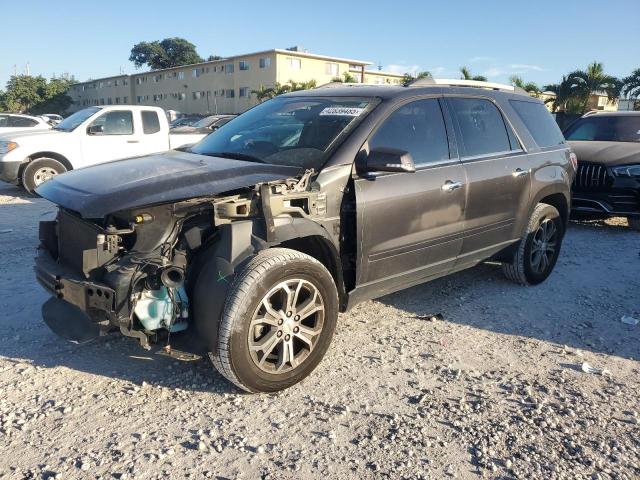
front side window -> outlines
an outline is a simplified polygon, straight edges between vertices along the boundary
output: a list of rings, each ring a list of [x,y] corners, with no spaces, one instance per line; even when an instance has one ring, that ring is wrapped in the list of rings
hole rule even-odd
[[[258,105],[220,128],[191,148],[194,153],[213,156],[219,156],[264,163],[312,168],[319,171],[333,148],[337,147],[369,112],[377,105],[378,101],[372,98],[322,97],[315,98],[303,97],[279,97]]]
[[[537,145],[542,148],[560,145],[564,143],[564,138],[557,124],[545,106],[542,104],[535,102],[515,100],[509,100],[512,106],[533,137]]]
[[[13,116],[9,116],[9,127],[35,127],[38,123],[37,121],[25,117]]]
[[[369,149],[386,148],[392,148],[410,153],[416,166],[424,165],[449,159],[449,149],[447,133],[441,109],[437,99],[426,99],[409,103],[399,108],[388,116],[369,141]]]
[[[510,151],[511,147],[508,131],[501,114],[496,106],[489,100],[477,98],[449,98],[448,100],[460,129],[466,157],[471,157],[488,155]]]
[[[133,134],[133,117],[131,111],[109,111],[95,120],[89,127],[90,130],[103,135],[129,135]],[[101,129],[95,127],[102,127]]]
[[[142,111],[141,114],[143,129],[143,134],[153,134],[159,132],[161,128],[159,118],[157,112],[153,111]]]
[[[567,140],[580,141],[601,141],[624,142],[640,142],[640,115],[595,115],[579,119],[573,123],[565,132],[565,137]]]

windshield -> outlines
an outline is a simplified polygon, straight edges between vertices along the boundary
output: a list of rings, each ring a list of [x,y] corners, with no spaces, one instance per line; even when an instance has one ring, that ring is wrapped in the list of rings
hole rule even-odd
[[[566,140],[585,141],[603,141],[626,142],[640,142],[640,115],[621,116],[598,116],[593,116],[580,119],[570,126],[565,133]]]
[[[192,126],[195,127],[199,128],[208,127],[218,118],[214,116],[210,116],[202,119],[194,123]]]
[[[53,128],[56,130],[72,131],[90,117],[101,109],[97,107],[90,107],[85,109],[84,109],[77,112],[68,117],[59,124]]]
[[[348,134],[377,104],[377,100],[371,98],[291,97],[278,97],[255,107],[223,126],[194,146],[191,151],[198,154],[250,160],[265,163],[312,168],[318,171],[325,161],[331,149],[344,140]]]

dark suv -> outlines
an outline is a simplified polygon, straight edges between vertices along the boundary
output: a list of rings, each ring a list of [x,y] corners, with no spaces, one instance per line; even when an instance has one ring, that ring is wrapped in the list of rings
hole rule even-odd
[[[56,221],[41,222],[37,278],[54,296],[43,305],[43,318],[53,331],[73,341],[84,341],[116,329],[143,344],[183,359],[208,353],[218,371],[241,388],[252,392],[281,390],[307,377],[326,353],[340,313],[361,302],[468,268],[490,258],[503,263],[507,278],[524,285],[540,284],[551,273],[559,254],[570,208],[570,186],[576,169],[563,136],[542,103],[511,87],[461,81],[454,85],[429,80],[406,87],[343,86],[323,88],[280,96],[257,106],[228,123],[190,149],[108,163],[67,173],[41,185],[37,193],[60,206]]]
[[[594,112],[585,115],[571,125],[565,132],[566,139],[577,156],[578,168],[573,187],[573,211],[591,216],[599,217],[620,216],[627,217],[629,226],[640,232],[640,112]]]

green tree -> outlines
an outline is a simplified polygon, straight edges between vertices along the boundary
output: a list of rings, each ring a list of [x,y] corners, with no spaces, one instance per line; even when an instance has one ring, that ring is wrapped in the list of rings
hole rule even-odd
[[[184,39],[177,37],[167,38],[161,41],[141,42],[137,44],[132,48],[129,60],[132,61],[137,68],[147,65],[150,69],[155,70],[197,63],[205,61],[197,54],[195,45]]]
[[[461,76],[462,74],[461,79],[466,80],[484,81],[485,83],[487,80],[486,76],[478,75],[473,76],[467,66],[465,66],[460,67],[460,68]]]
[[[605,73],[603,64],[599,62],[594,62],[589,64],[586,70],[578,70],[573,72],[568,75],[568,79],[571,83],[571,88],[573,92],[573,97],[580,99],[581,103],[581,113],[585,113],[587,109],[590,95],[594,93],[603,92],[612,100],[618,97],[623,86],[623,82],[615,77]]]
[[[15,112],[26,112],[35,114],[48,113],[64,114],[72,103],[72,99],[66,93],[75,80],[71,77],[55,77],[47,81],[44,77],[40,76],[17,75],[10,78],[6,85],[6,91],[0,95],[0,109]]]
[[[624,95],[628,98],[633,98],[640,95],[640,68],[635,70],[628,76],[622,79],[621,95]]]
[[[511,75],[510,80],[511,84],[524,90],[534,96],[538,96],[541,92],[540,88],[533,82],[525,82],[520,76],[516,75]]]
[[[401,81],[402,85],[407,86],[409,85],[416,80],[418,80],[424,78],[432,77],[432,76],[431,72],[427,71],[420,71],[422,72],[418,72],[415,74],[409,73],[405,73]]]
[[[343,74],[344,83],[357,83],[357,81],[355,77],[349,72],[347,71],[346,70]]]
[[[572,86],[572,82],[567,76],[563,76],[561,82],[557,84],[550,84],[543,87],[544,91],[553,93],[554,97],[545,100],[545,103],[551,103],[552,112],[569,111],[569,102],[575,98],[575,94]]]
[[[272,97],[276,95],[273,88],[265,87],[264,85],[260,85],[260,87],[256,90],[251,90],[251,94],[255,95],[257,100],[261,103],[269,99],[274,98]]]

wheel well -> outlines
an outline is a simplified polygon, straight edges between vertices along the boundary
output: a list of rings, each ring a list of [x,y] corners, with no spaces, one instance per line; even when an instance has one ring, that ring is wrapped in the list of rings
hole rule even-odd
[[[561,193],[555,193],[540,199],[539,203],[543,203],[548,204],[556,208],[558,211],[562,220],[563,225],[566,229],[569,217],[568,205],[565,196]]]
[[[334,251],[334,249],[327,239],[319,235],[314,235],[310,236],[294,238],[283,242],[278,245],[280,247],[292,249],[308,255],[314,258],[324,265],[331,274],[337,287],[340,303],[340,311],[344,311],[346,307],[347,297],[345,290],[342,271],[338,262],[338,258]]]
[[[57,153],[53,152],[39,152],[34,154],[30,155],[30,161],[32,161],[41,158],[49,158],[54,159],[58,161],[63,164],[68,171],[73,170],[73,167],[67,158]]]

